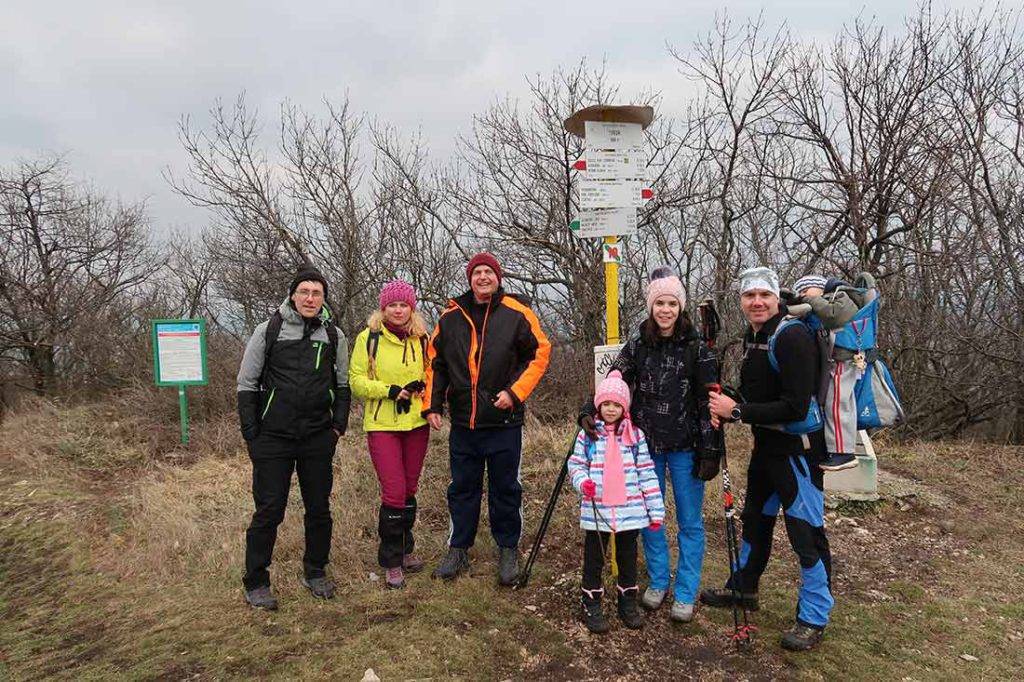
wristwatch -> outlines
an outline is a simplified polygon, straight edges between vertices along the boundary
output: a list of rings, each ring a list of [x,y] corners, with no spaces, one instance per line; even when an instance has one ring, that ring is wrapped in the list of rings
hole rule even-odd
[[[741,412],[740,407],[741,406],[737,405],[732,408],[730,416],[732,421],[736,422],[741,421]]]

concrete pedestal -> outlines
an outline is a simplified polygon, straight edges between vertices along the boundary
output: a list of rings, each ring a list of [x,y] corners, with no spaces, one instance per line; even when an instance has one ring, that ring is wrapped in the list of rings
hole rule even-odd
[[[826,472],[824,478],[824,485],[826,493],[835,493],[846,499],[861,501],[874,501],[879,499],[877,470],[877,459],[870,439],[866,431],[859,431],[856,449],[859,466],[841,471],[833,472]]]

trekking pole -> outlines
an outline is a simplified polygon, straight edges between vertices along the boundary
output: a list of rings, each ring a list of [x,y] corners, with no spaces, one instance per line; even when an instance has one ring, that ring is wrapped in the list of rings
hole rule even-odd
[[[605,517],[598,511],[596,503],[596,497],[592,497],[591,502],[595,520],[595,526],[597,530],[599,544],[600,546],[600,523],[604,523],[609,530],[609,539],[607,547],[602,546],[602,554],[606,562],[609,566],[611,575],[616,584],[619,572],[616,555],[616,534],[612,527]]]
[[[527,585],[542,542],[546,533],[559,496],[568,472],[568,460],[572,455],[580,430],[578,429],[572,440],[562,463],[561,468],[552,491],[546,508],[526,562],[517,579],[514,589],[520,589]]]
[[[738,535],[736,529],[734,499],[731,488],[731,479],[728,469],[726,452],[723,447],[721,463],[721,468],[725,522],[725,535],[729,565],[729,583],[732,594],[732,608],[734,623],[734,631],[732,638],[737,648],[743,648],[752,644],[752,633],[757,629],[749,621],[749,614],[740,584]],[[706,387],[712,392],[721,393],[721,384],[710,384]],[[742,626],[740,614],[742,609]]]

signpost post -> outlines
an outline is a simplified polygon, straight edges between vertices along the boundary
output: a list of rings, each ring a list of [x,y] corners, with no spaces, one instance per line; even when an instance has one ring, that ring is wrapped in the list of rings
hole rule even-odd
[[[189,436],[186,385],[206,385],[208,380],[205,319],[162,319],[151,321],[152,346],[155,382],[157,386],[176,386],[178,390],[181,437],[181,442],[187,445]]]
[[[643,130],[653,121],[653,108],[648,106],[622,106],[596,105],[577,111],[563,123],[567,131],[584,139],[586,153],[572,166],[583,174],[579,186],[579,214],[569,227],[578,238],[603,238],[603,260],[605,269],[606,323],[605,345],[595,347],[595,364],[596,382],[604,375],[600,373],[614,358],[620,346],[619,293],[618,270],[622,255],[621,236],[634,234],[637,228],[636,209],[653,195],[646,187]]]

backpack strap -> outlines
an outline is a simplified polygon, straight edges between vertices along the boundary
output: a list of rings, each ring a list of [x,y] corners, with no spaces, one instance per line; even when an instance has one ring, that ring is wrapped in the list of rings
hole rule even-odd
[[[380,338],[382,333],[378,330],[376,331],[370,330],[367,336],[366,343],[366,349],[368,357],[375,359],[378,350]]]
[[[265,387],[266,383],[265,380],[272,352],[272,349],[280,333],[283,322],[283,318],[279,310],[275,310],[269,319],[265,331],[265,336],[264,340],[265,346],[264,359],[260,377],[260,384]]]

